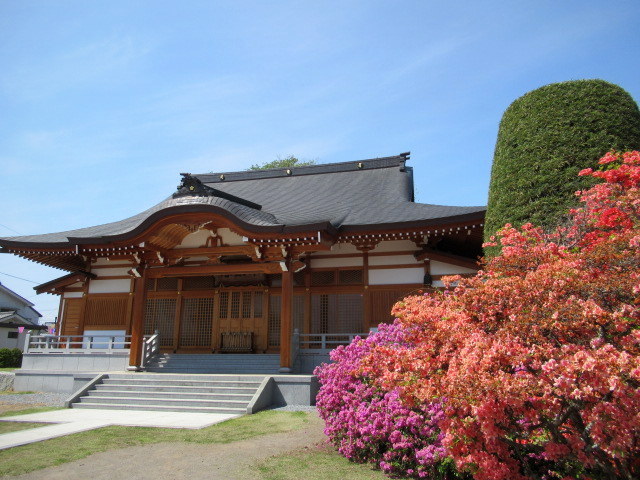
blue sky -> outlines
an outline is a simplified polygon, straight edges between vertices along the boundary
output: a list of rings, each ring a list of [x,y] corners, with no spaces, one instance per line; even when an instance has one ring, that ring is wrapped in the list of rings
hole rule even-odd
[[[0,1],[0,236],[60,231],[118,220],[143,210],[169,195],[179,183],[179,172],[233,171],[291,154],[320,162],[338,162],[412,152],[418,202],[464,205],[485,205],[494,145],[501,114],[520,95],[545,84],[572,79],[601,78],[624,87],[638,102],[640,98],[640,1],[486,1],[480,2],[390,1],[205,1],[166,2],[152,1]],[[0,271],[40,283],[65,273],[7,255],[0,255]],[[32,300],[48,320],[56,316],[58,297],[34,294],[31,283],[0,274],[0,282]]]

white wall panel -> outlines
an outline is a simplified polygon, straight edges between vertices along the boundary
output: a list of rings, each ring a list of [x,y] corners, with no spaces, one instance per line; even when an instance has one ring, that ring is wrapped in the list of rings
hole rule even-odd
[[[383,241],[379,243],[373,251],[374,252],[406,251],[416,252],[418,249],[413,241],[407,240],[393,240],[391,241]]]
[[[332,246],[330,251],[322,251],[317,253],[321,255],[340,254],[345,254],[349,253],[358,254],[363,254],[353,244],[347,243],[337,243]]]
[[[81,298],[83,294],[82,292],[65,292],[64,294],[64,298]]]
[[[424,279],[424,268],[418,268],[385,269],[369,270],[369,284],[372,285],[397,284],[414,284],[418,283],[422,284]]]
[[[454,265],[449,264],[437,261],[430,261],[430,270],[432,275],[449,275],[469,273],[474,273],[477,271],[472,269]]]
[[[101,269],[103,268],[93,270],[92,273],[98,277],[113,276],[120,276],[129,275],[127,273],[130,269],[130,267],[124,267],[122,268],[107,268]]]
[[[417,261],[413,255],[395,255],[391,256],[369,256],[369,266],[378,265],[394,265],[409,264],[424,265],[424,263],[420,261]]]
[[[327,258],[315,259],[311,256],[311,268],[345,267],[350,266],[357,267],[361,267],[363,264],[363,259],[360,257],[351,257]]]
[[[212,233],[208,230],[199,230],[199,231],[189,234],[183,239],[181,244],[175,248],[195,248],[202,247],[205,245],[208,238]]]
[[[91,280],[89,284],[89,293],[126,293],[130,292],[131,280],[127,279],[119,279],[115,280]]]

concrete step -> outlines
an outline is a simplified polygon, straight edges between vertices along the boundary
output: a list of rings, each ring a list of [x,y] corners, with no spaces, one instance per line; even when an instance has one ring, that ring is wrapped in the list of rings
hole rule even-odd
[[[188,373],[184,374],[158,373],[137,373],[109,374],[102,379],[102,383],[96,384],[73,404],[72,408],[100,408],[168,411],[183,411],[245,414],[248,406],[266,375],[217,374],[212,375]]]
[[[115,385],[113,384],[136,386],[141,386],[188,387],[204,387],[211,388],[216,387],[239,388],[258,388],[261,382],[247,381],[210,381],[186,380],[182,381],[178,380],[150,379],[131,380],[125,379],[105,379],[103,381],[103,385]]]
[[[212,401],[227,400],[235,400],[248,403],[252,398],[254,392],[248,393],[210,393],[165,391],[128,391],[95,389],[87,392],[87,396],[92,398],[103,397],[155,398],[160,400],[169,399],[186,399]]]
[[[236,414],[241,415],[246,413],[246,409],[238,408],[208,407],[167,406],[134,404],[136,403],[114,405],[94,403],[90,403],[73,403],[72,408],[98,409],[121,410],[154,411],[181,412],[206,413],[215,413]]]
[[[178,367],[169,366],[165,367],[150,367],[145,370],[155,373],[200,373],[204,374],[219,373],[237,373],[239,369],[235,368],[206,367],[202,368],[192,367]],[[261,368],[255,367],[247,370],[253,373],[261,373],[267,375],[273,375],[277,374],[279,369],[273,368]]]
[[[208,382],[255,382],[260,383],[264,379],[265,375],[261,374],[254,375],[250,374],[169,374],[147,373],[135,372],[137,373],[111,373],[107,376],[109,380],[120,380],[127,381],[132,380],[136,381],[141,380],[166,381],[185,381]]]
[[[88,396],[84,396],[80,398],[80,404],[85,403],[95,404],[122,405],[134,404],[139,405],[155,405],[164,407],[177,406],[181,407],[185,406],[198,407],[237,408],[246,410],[248,400],[224,400],[184,399],[164,398],[160,399],[152,397],[110,397]]]
[[[189,392],[196,393],[219,394],[253,394],[257,387],[204,387],[173,385],[171,386],[167,385],[126,385],[118,383],[110,383],[108,384],[100,384],[96,385],[96,391],[117,391],[124,392],[128,391],[149,392]]]

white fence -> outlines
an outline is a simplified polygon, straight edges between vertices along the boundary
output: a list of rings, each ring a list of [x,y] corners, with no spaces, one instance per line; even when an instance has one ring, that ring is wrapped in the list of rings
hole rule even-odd
[[[333,333],[311,334],[301,334],[296,331],[294,334],[294,346],[298,354],[327,353],[338,346],[343,345],[347,345],[353,341],[355,337],[366,338],[370,333]]]
[[[131,340],[131,335],[90,335],[62,336],[45,334],[32,336],[28,334],[25,343],[25,353],[107,353],[115,351],[121,352],[130,348]]]

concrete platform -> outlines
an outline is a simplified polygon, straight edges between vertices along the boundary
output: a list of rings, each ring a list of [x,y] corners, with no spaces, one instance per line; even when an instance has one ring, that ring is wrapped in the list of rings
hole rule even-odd
[[[220,414],[177,412],[108,410],[96,409],[63,409],[59,410],[0,418],[1,421],[52,423],[51,425],[4,434],[0,436],[0,449],[4,449],[94,429],[112,425],[150,427],[199,429],[240,416],[231,414]]]

